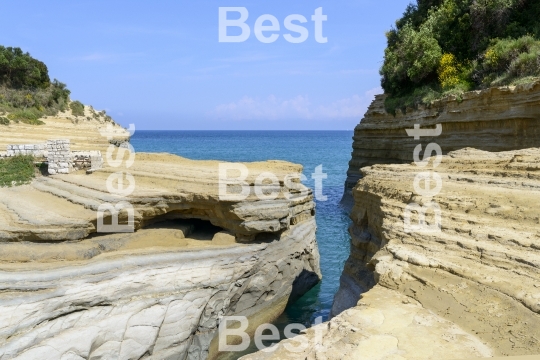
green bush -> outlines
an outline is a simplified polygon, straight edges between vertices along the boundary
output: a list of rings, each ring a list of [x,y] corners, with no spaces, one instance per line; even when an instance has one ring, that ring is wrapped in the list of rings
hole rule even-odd
[[[84,106],[81,102],[77,101],[74,101],[70,103],[70,107],[74,116],[84,116]]]
[[[417,0],[415,4],[409,4],[402,18],[396,21],[396,26],[387,33],[388,46],[385,51],[385,59],[380,71],[382,86],[388,96],[385,104],[388,112],[393,112],[397,109],[417,105],[432,97],[437,93],[441,96],[449,94],[458,95],[471,89],[497,85],[514,83],[540,75],[540,47],[537,39],[540,38],[540,3],[536,0]]]
[[[4,85],[13,88],[38,88],[45,89],[50,86],[50,80],[47,67],[44,63],[31,57],[29,53],[25,53],[19,48],[6,47],[0,46],[0,85]]]
[[[385,52],[385,61],[381,70],[383,77],[382,83],[385,90],[391,93],[399,93],[420,83],[436,70],[442,55],[440,46],[430,30],[426,26],[416,31],[409,23],[402,28],[398,35],[398,40],[395,46],[391,48],[387,48]]]
[[[39,120],[43,115],[43,113],[36,109],[27,109],[25,110],[19,110],[8,115],[8,119],[12,120],[16,122],[22,122],[31,125],[41,125],[45,124],[43,121]]]
[[[55,115],[60,111],[64,111],[69,100],[70,91],[66,89],[66,85],[56,80],[46,89],[14,89],[4,86],[0,86],[0,111],[11,112],[18,109],[35,108],[49,115]]]
[[[494,40],[491,45],[482,56],[481,62],[478,67],[476,76],[484,86],[501,85],[508,84],[520,78],[540,76],[540,42],[529,35],[516,39],[508,39]]]
[[[17,156],[0,160],[0,187],[10,187],[14,185],[19,185],[28,183],[35,177],[35,167],[33,163],[33,156]]]
[[[0,46],[0,113],[11,113],[11,120],[20,121],[31,124],[44,124],[39,118],[46,115],[55,115],[60,111],[66,111],[70,93],[64,84],[55,79],[51,83],[48,73],[48,69],[44,63],[31,57],[29,53],[25,53],[19,48],[6,47]]]
[[[8,118],[4,117],[0,117],[0,125],[6,125],[6,126],[10,124],[10,120]]]

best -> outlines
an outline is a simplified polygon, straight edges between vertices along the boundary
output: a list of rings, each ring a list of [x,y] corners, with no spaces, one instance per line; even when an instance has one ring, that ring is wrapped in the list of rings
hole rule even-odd
[[[219,42],[224,42],[235,43],[247,41],[251,34],[251,30],[247,22],[249,15],[247,8],[243,7],[219,7]],[[253,30],[257,39],[263,43],[272,43],[279,39],[280,34],[276,33],[281,31],[279,20],[274,15],[266,14],[259,17],[255,22]],[[305,42],[309,37],[309,29],[299,24],[304,24],[309,21],[303,15],[297,14],[288,15],[284,20],[284,27],[289,31],[296,34],[287,33],[283,35],[286,41],[297,44]],[[328,16],[323,14],[323,7],[318,7],[310,18],[314,22],[315,40],[319,43],[327,43],[328,39],[323,34],[323,22],[327,20]],[[232,27],[240,28],[241,32],[239,35],[229,35],[227,30]],[[240,18],[232,20],[228,18],[228,14],[232,12],[240,13]]]

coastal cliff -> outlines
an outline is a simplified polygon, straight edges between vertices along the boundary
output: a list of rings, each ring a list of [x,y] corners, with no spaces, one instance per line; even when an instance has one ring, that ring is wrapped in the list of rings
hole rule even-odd
[[[345,198],[351,206],[351,252],[343,271],[339,290],[335,297],[330,321],[310,328],[296,338],[279,343],[273,352],[251,354],[244,359],[347,359],[351,358],[388,359],[455,359],[536,354],[540,353],[540,196],[540,126],[540,85],[536,83],[526,86],[493,89],[465,94],[462,101],[452,98],[438,101],[430,106],[393,117],[383,111],[383,96],[377,97],[355,132],[353,157],[349,170]],[[412,232],[404,226],[406,208],[411,204],[427,205],[433,201],[441,210],[440,232]],[[435,171],[441,176],[442,190],[433,197],[424,198],[415,192],[413,184],[416,176],[422,171]],[[432,157],[424,169],[412,163],[414,147],[421,143],[424,147],[430,142],[438,143],[445,154],[438,165]],[[413,129],[416,123],[425,129],[441,123],[442,135],[419,141],[407,136],[405,129]],[[310,345],[299,352],[291,351],[301,340]],[[438,223],[430,210],[425,218],[428,224]],[[413,221],[419,221],[413,213]]]
[[[216,334],[218,323],[223,316],[246,315],[253,325],[274,320],[288,304],[320,281],[319,255],[315,235],[314,204],[311,191],[299,184],[293,190],[280,183],[277,189],[279,196],[274,200],[260,200],[254,195],[253,182],[263,172],[271,171],[282,180],[286,174],[301,172],[301,166],[285,162],[246,163],[249,173],[250,195],[244,200],[221,201],[218,195],[218,161],[193,161],[171,155],[138,153],[132,167],[105,167],[88,175],[81,170],[70,174],[38,177],[31,184],[10,188],[0,188],[0,353],[0,359],[155,359],[214,358],[218,356]],[[119,199],[128,202],[134,207],[134,233],[97,233],[97,211],[102,203],[118,203]],[[123,199],[109,193],[106,179],[120,171],[131,174],[136,184],[133,193]],[[128,214],[122,211],[119,218],[123,224],[128,220]]]
[[[395,116],[386,112],[384,108],[385,95],[377,95],[364,117],[354,131],[352,156],[349,166],[343,199],[343,204],[350,210],[353,205],[352,190],[362,175],[361,168],[378,164],[394,164],[409,163],[413,161],[413,149],[420,143],[424,146],[434,141],[440,146],[444,154],[453,151],[469,147],[492,152],[515,150],[540,146],[540,81],[525,85],[494,88],[478,91],[467,92],[460,98],[452,96],[434,102],[427,106],[420,106],[417,110],[409,109],[404,113],[398,110]],[[442,134],[436,138],[422,137],[420,142],[408,137],[405,129],[413,129],[415,124],[419,124],[422,128],[432,128],[436,124],[442,124]]]
[[[2,125],[0,128],[0,153],[4,152],[9,144],[32,144],[45,143],[50,139],[62,138],[70,140],[72,150],[92,150],[104,152],[110,144],[118,145],[129,140],[131,133],[105,116],[105,113],[96,111],[90,106],[84,106],[84,112],[79,116],[74,115],[70,109],[59,113],[53,116],[46,116],[39,119],[45,124],[39,125],[34,125],[21,122],[12,122],[8,125]]]

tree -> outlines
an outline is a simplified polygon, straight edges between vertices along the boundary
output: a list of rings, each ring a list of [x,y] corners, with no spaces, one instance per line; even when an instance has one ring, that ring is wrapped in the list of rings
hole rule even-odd
[[[31,57],[29,53],[25,53],[19,48],[6,47],[0,46],[0,84],[12,88],[47,89],[50,85],[50,80],[47,67],[44,63]]]

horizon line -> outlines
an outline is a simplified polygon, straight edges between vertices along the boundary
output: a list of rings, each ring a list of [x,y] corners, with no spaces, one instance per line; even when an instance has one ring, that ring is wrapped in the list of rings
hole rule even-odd
[[[312,132],[319,131],[354,131],[354,129],[286,129],[288,130],[282,129],[191,129],[187,130],[179,129],[136,129],[136,131],[278,131],[282,132],[293,131],[314,131]]]

